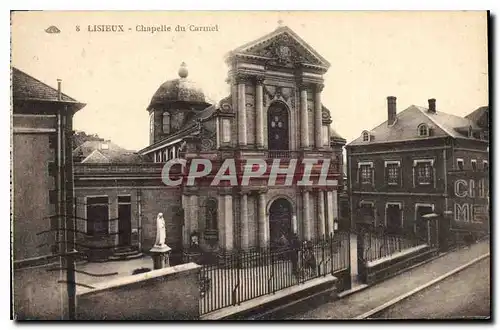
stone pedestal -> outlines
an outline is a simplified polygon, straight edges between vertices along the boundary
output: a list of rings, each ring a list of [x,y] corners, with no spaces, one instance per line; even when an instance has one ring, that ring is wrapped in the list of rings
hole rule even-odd
[[[169,261],[169,257],[171,249],[171,248],[166,245],[162,246],[154,246],[150,251],[153,261],[155,270],[165,268],[170,266]]]

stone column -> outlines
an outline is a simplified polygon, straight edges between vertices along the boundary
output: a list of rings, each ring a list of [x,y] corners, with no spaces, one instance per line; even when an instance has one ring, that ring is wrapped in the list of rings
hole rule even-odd
[[[263,85],[264,77],[257,76],[256,81],[256,106],[255,104],[256,110],[256,144],[258,148],[264,148],[264,124],[263,101]]]
[[[310,240],[312,237],[311,227],[310,206],[310,195],[309,191],[303,191],[303,236],[305,240]]]
[[[190,204],[191,200],[190,195],[184,194],[182,196],[182,206],[184,210],[184,216],[183,237],[183,245],[185,248],[189,248],[190,244],[190,239],[191,217],[191,209]]]
[[[189,234],[190,236],[193,231],[197,231],[199,226],[198,224],[199,222],[199,213],[198,196],[194,194],[190,196],[190,214],[190,230]]]
[[[268,247],[269,241],[269,227],[266,209],[266,192],[260,192],[258,196],[258,213],[259,235],[259,247],[264,248]]]
[[[308,119],[307,96],[307,91],[306,86],[302,84],[300,87],[300,102],[301,124],[301,148],[305,148],[309,147]]]
[[[233,234],[233,200],[232,195],[228,194],[223,196],[224,200],[224,217],[223,215],[224,221],[224,249],[227,251],[231,251],[234,245]]]
[[[292,229],[293,233],[298,234],[298,232],[297,217],[294,213],[292,216]]]
[[[118,207],[118,194],[115,192],[109,194],[108,200],[109,202],[109,215],[108,230],[109,233],[117,233],[119,230],[119,223],[118,214],[119,216]],[[105,244],[107,245],[114,244],[115,246],[119,246],[119,235],[109,235],[110,244]]]
[[[245,92],[246,94],[245,86],[245,82],[243,77],[238,78],[238,137],[239,145],[243,145],[243,146],[247,144],[247,134],[246,113],[246,101]]]
[[[240,248],[244,250],[248,249],[249,247],[249,234],[248,211],[248,196],[245,192],[241,194],[240,205],[240,226],[241,234],[240,232],[241,239],[241,243]]]
[[[322,84],[317,84],[315,88],[315,100],[314,104],[315,104],[314,114],[315,122],[315,135],[314,133],[315,139],[315,146],[318,150],[319,149],[323,147],[322,142],[322,112],[321,93],[323,89],[324,85]]]
[[[328,191],[327,194],[327,207],[328,213],[327,211],[328,217],[327,221],[328,225],[328,233],[329,235],[334,233],[334,211],[335,213],[333,202],[333,193],[332,191]]]
[[[318,212],[318,219],[319,233],[320,237],[324,236],[326,232],[325,225],[325,204],[324,193],[322,190],[318,190],[317,198]]]

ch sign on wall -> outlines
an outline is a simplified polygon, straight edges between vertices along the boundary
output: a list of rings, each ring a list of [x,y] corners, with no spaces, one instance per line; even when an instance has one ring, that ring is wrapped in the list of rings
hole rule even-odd
[[[488,225],[489,220],[488,215],[489,212],[488,205],[487,191],[484,178],[462,179],[454,178],[453,183],[453,217],[454,227],[462,229],[471,229],[480,227],[483,228]]]

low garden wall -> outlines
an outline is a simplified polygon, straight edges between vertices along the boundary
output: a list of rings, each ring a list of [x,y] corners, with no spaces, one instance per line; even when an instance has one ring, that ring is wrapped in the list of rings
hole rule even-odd
[[[199,319],[199,309],[200,295],[199,280],[200,266],[194,263],[189,263],[119,278],[105,282],[101,282],[94,285],[94,289],[79,290],[77,298],[77,319],[82,320],[194,320]]]

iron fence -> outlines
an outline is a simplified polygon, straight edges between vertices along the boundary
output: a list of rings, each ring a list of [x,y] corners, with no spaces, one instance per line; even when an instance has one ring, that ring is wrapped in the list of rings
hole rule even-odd
[[[191,255],[184,261],[193,261],[203,265],[200,274],[200,315],[206,314],[227,307],[241,304],[243,302],[276,292],[308,281],[344,270],[349,268],[349,234],[345,232],[339,232],[334,235],[324,237],[314,241],[301,242],[301,246],[297,248],[284,247],[280,248],[256,249],[226,253],[210,254],[206,253],[196,256]]]
[[[395,254],[427,243],[427,237],[421,237],[411,230],[395,232],[389,232],[383,229],[374,230],[365,230],[360,233],[363,241],[364,250],[363,251],[363,261],[368,262],[391,256]]]

